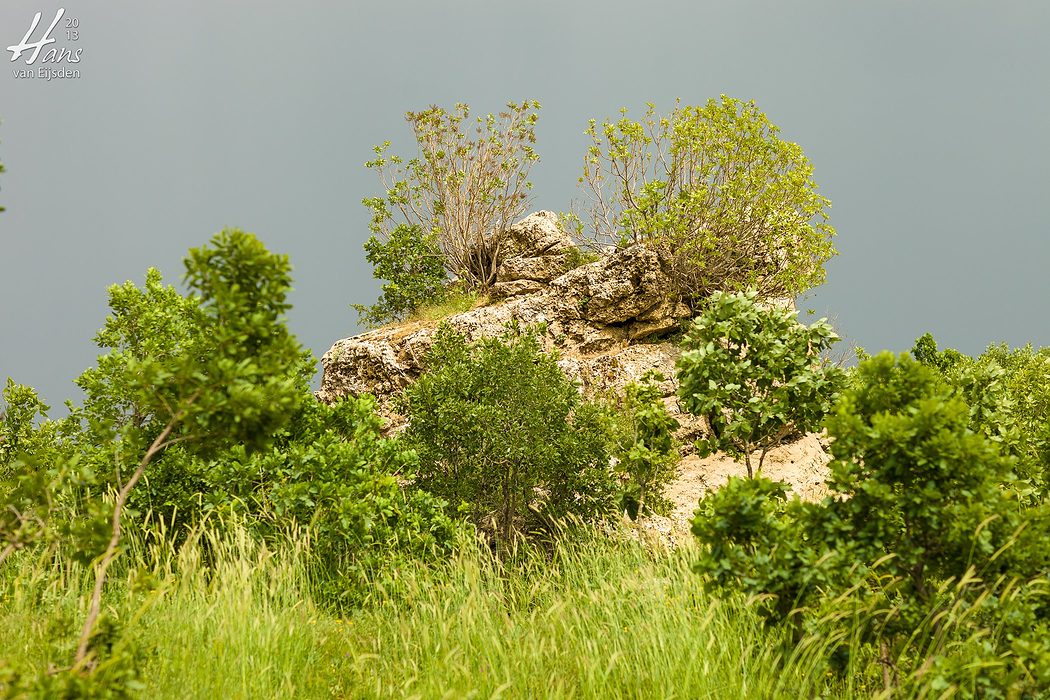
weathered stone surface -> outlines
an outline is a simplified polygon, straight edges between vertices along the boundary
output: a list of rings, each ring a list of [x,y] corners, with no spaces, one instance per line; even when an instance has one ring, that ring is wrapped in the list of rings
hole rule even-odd
[[[596,261],[563,273],[575,246],[552,212],[538,212],[515,224],[502,252],[493,296],[502,301],[447,317],[444,321],[470,340],[499,335],[511,321],[524,325],[545,324],[541,339],[548,350],[558,349],[562,370],[579,384],[582,393],[592,397],[622,390],[627,383],[641,379],[648,371],[658,371],[665,404],[681,426],[678,432],[685,458],[670,492],[679,529],[687,521],[701,493],[729,473],[743,472],[744,467],[717,456],[701,461],[693,455],[692,444],[707,428],[705,420],[684,413],[678,405],[675,365],[679,352],[676,342],[647,342],[677,328],[690,314],[687,308],[671,299],[669,273],[656,253],[640,245],[616,251]],[[374,394],[391,431],[401,428],[405,420],[394,411],[393,397],[418,377],[437,330],[438,323],[410,322],[337,341],[322,359],[324,370],[318,398],[329,403],[347,395]],[[781,465],[778,451],[770,454],[768,473],[786,478],[803,497],[817,497],[828,457],[810,435],[796,448],[784,447],[785,463]]]
[[[647,363],[660,366],[667,377],[674,377],[673,348],[662,345],[636,345],[638,341],[675,328],[688,313],[688,308],[670,301],[668,276],[656,253],[640,245],[614,252],[597,261],[563,273],[566,257],[576,248],[560,226],[556,214],[540,211],[513,225],[504,251],[508,254],[498,272],[497,296],[509,297],[503,301],[451,316],[444,320],[470,340],[498,335],[512,321],[527,326],[544,323],[543,341],[548,349],[558,348],[566,363],[575,362],[585,393],[619,387],[645,373]],[[373,331],[336,342],[323,358],[324,374],[318,397],[328,402],[349,394],[373,393],[384,412],[396,425],[399,421],[390,408],[393,396],[419,375],[425,355],[432,343],[437,324],[416,322]],[[552,279],[509,279],[530,268],[540,277],[558,271]],[[529,261],[547,259],[548,267],[528,268]],[[596,383],[595,371],[611,376]],[[667,397],[674,395],[673,384],[667,384]]]
[[[550,211],[540,211],[532,214],[511,226],[502,246],[501,257],[504,261],[516,257],[533,257],[566,254],[578,247],[561,225],[557,214]]]

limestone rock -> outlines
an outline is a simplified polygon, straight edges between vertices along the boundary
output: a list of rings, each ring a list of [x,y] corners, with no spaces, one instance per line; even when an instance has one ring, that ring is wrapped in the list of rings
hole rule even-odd
[[[643,375],[649,365],[658,366],[666,377],[673,377],[675,349],[667,344],[638,345],[638,341],[676,328],[689,309],[669,300],[670,280],[657,254],[640,245],[613,252],[598,260],[564,273],[567,258],[577,248],[551,211],[533,214],[512,226],[496,274],[506,300],[450,316],[443,320],[470,340],[498,335],[512,321],[524,325],[546,324],[542,339],[548,349],[558,348],[566,364],[575,362],[584,393],[616,388]],[[327,402],[349,394],[371,393],[377,397],[381,410],[396,424],[391,405],[393,397],[420,374],[423,359],[432,343],[437,323],[412,322],[373,331],[336,342],[323,358],[324,373],[318,397]],[[596,372],[610,373],[611,380],[594,381]],[[674,384],[667,384],[667,397],[674,396]]]
[[[547,350],[559,350],[561,367],[589,398],[617,391],[653,370],[662,375],[661,390],[670,414],[680,422],[678,434],[685,458],[670,496],[678,504],[677,523],[686,522],[703,490],[723,480],[732,469],[743,470],[742,464],[697,459],[692,453],[691,444],[707,430],[706,421],[683,412],[678,404],[675,365],[679,352],[677,342],[659,342],[659,335],[676,329],[689,315],[688,308],[672,299],[669,271],[656,253],[641,245],[610,252],[599,260],[565,272],[577,249],[552,212],[537,212],[514,224],[502,249],[493,296],[500,301],[448,317],[444,321],[471,341],[501,334],[512,321],[525,326],[544,324],[541,340]],[[421,373],[426,353],[432,345],[439,323],[415,321],[380,329],[337,341],[323,357],[323,376],[318,398],[329,403],[347,395],[374,394],[389,430],[398,430],[405,420],[394,411],[394,397]],[[785,469],[803,480],[792,483],[802,495],[815,498],[827,458],[818,443],[812,451],[807,442],[797,470],[789,464]],[[767,459],[769,476],[779,475],[780,453],[775,450]]]

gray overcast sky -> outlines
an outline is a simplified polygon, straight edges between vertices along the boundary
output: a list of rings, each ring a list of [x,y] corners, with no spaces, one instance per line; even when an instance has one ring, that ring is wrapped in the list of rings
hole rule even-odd
[[[0,374],[37,387],[53,405],[77,395],[70,380],[94,361],[92,337],[106,316],[106,285],[130,279],[140,282],[151,264],[177,282],[184,253],[227,225],[254,231],[271,249],[291,255],[296,282],[290,326],[318,357],[335,341],[358,330],[348,304],[373,302],[379,288],[363,255],[367,216],[360,199],[377,191],[375,176],[363,167],[372,145],[389,138],[402,153],[411,146],[403,111],[467,101],[479,112],[496,111],[510,98],[542,101],[533,209],[565,210],[576,196],[587,122],[653,101],[666,109],[677,95],[694,104],[723,93],[755,101],[815,163],[815,178],[830,200],[840,256],[829,265],[829,282],[803,300],[865,348],[904,350],[926,329],[944,343],[974,354],[993,341],[1050,345],[1047,205],[1050,201],[1050,4],[1044,0],[846,2],[842,0],[513,2],[478,1],[296,2],[193,0],[184,2],[0,0],[0,47],[18,43],[37,10],[43,12],[38,38],[60,7],[79,22],[79,41],[66,40],[64,18],[53,45],[82,48],[79,80],[16,79],[10,62],[0,78],[0,204],[8,208],[0,217]]]

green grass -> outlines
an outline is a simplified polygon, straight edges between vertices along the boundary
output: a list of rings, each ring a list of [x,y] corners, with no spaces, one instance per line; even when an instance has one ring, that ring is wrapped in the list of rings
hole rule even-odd
[[[297,537],[275,551],[253,540],[242,530],[231,526],[222,536],[209,532],[181,546],[131,544],[109,582],[104,608],[120,629],[115,648],[135,655],[141,698],[729,698],[870,697],[879,695],[881,670],[870,653],[853,653],[855,667],[840,675],[829,672],[832,649],[841,642],[857,650],[855,622],[839,613],[789,647],[782,632],[765,627],[754,612],[753,601],[709,595],[691,568],[697,552],[688,547],[674,551],[646,548],[624,535],[598,535],[551,551],[531,550],[506,567],[473,542],[464,542],[456,555],[436,566],[409,562],[385,572],[365,607],[343,614],[323,610],[310,599],[306,562],[310,543]],[[69,665],[83,618],[89,581],[83,569],[27,551],[8,560],[0,574],[0,697],[12,670],[31,676]]]
[[[303,542],[271,551],[235,528],[226,536],[205,535],[174,551],[168,546],[133,546],[112,579],[104,606],[124,628],[123,645],[139,653],[144,698],[372,697],[597,697],[812,697],[824,682],[823,662],[799,660],[783,674],[779,638],[765,630],[743,602],[726,603],[705,594],[691,569],[692,553],[651,551],[631,541],[598,539],[558,549],[552,556],[534,551],[507,569],[472,544],[441,566],[407,565],[386,574],[368,607],[343,616],[320,610],[308,597]],[[84,612],[83,594],[89,584],[82,571],[23,554],[5,567],[0,608],[0,656],[10,668],[32,672],[69,663]]]
[[[488,298],[480,295],[475,292],[467,292],[450,289],[441,302],[425,305],[415,310],[406,322],[414,322],[433,323],[444,319],[450,316],[468,311],[478,306],[482,306],[488,303]]]

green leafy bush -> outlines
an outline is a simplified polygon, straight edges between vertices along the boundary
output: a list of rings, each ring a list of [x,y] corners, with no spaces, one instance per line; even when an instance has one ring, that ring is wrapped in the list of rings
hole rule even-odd
[[[949,348],[939,352],[931,334],[927,333],[917,340],[911,354],[921,363],[937,370],[970,406],[970,427],[998,445],[1002,451],[1016,458],[1014,472],[1018,479],[1007,485],[1023,499],[1042,502],[1050,491],[1050,399],[1050,348],[1035,350],[1030,346],[1012,349],[1004,344],[992,345],[976,359]]]
[[[440,303],[446,295],[446,274],[444,261],[434,232],[425,232],[420,227],[401,224],[392,229],[384,242],[374,235],[365,243],[366,259],[374,266],[374,277],[387,281],[383,284],[381,298],[371,307],[355,304],[351,307],[358,311],[360,321],[370,327],[377,327],[387,322],[402,320],[425,304]]]
[[[823,264],[835,254],[831,240],[835,230],[826,222],[830,201],[817,193],[810,163],[798,145],[779,138],[779,129],[753,104],[724,96],[700,106],[682,106],[679,101],[668,117],[657,117],[652,103],[640,122],[627,118],[625,108],[617,121],[591,121],[587,133],[592,139],[581,180],[592,202],[591,215],[594,236],[600,241],[627,244],[643,243],[657,250],[670,264],[677,294],[694,305],[714,291],[737,291],[753,287],[764,297],[792,297],[824,281]]]
[[[679,390],[683,405],[690,413],[707,417],[712,432],[696,444],[703,455],[721,449],[746,463],[749,477],[761,470],[767,452],[791,434],[816,430],[826,414],[845,374],[820,356],[838,337],[824,319],[807,326],[798,323],[794,310],[759,305],[757,292],[735,293],[713,293],[704,312],[694,320],[683,342],[684,351],[678,360]],[[752,452],[760,451],[757,467],[752,465]]]
[[[312,536],[312,572],[319,601],[350,605],[368,596],[368,583],[396,561],[407,557],[425,559],[449,550],[456,528],[445,512],[446,504],[428,493],[402,484],[414,478],[418,465],[417,456],[399,440],[382,438],[382,420],[376,415],[372,397],[346,399],[330,406],[316,402],[306,403],[270,450],[249,454],[236,447],[207,465],[214,492],[223,492],[221,505],[240,504],[249,515],[248,526],[279,543],[293,527]]]
[[[663,487],[674,477],[679,457],[673,434],[679,423],[668,413],[657,382],[664,381],[658,373],[649,372],[640,381],[627,384],[622,395],[615,397],[613,405],[614,437],[613,456],[616,462],[616,471],[621,481],[620,508],[635,518],[649,513],[665,514],[670,504],[662,493]]]
[[[832,457],[828,496],[820,504],[786,500],[785,486],[759,478],[756,484],[734,479],[723,489],[704,497],[693,528],[706,546],[698,566],[715,588],[738,590],[755,597],[770,622],[786,622],[796,632],[823,619],[849,620],[857,637],[885,670],[886,691],[907,687],[934,666],[943,674],[943,687],[992,678],[990,690],[1022,689],[1025,693],[1043,686],[1023,669],[1050,650],[1041,631],[1047,609],[1046,580],[1050,558],[1044,547],[1050,515],[1044,506],[1023,510],[1012,493],[1000,486],[1011,481],[1014,459],[1000,453],[997,444],[970,429],[970,406],[936,371],[903,354],[899,359],[886,352],[863,361],[826,422]]]
[[[527,175],[538,157],[533,147],[540,103],[527,100],[508,104],[505,112],[471,120],[469,105],[457,104],[451,112],[437,106],[406,114],[418,145],[418,155],[408,160],[388,153],[390,142],[374,147],[376,158],[365,165],[379,173],[385,193],[362,200],[371,213],[370,229],[373,235],[364,246],[379,278],[389,280],[378,303],[370,309],[357,308],[370,325],[405,317],[427,298],[429,292],[438,290],[447,273],[455,277],[465,290],[485,293],[493,282],[509,227],[525,210],[531,185]]]
[[[508,551],[522,534],[548,529],[551,522],[572,515],[586,521],[602,516],[615,509],[615,483],[609,466],[607,421],[599,405],[581,401],[578,391],[557,365],[557,356],[543,352],[535,333],[512,327],[500,337],[480,340],[473,346],[448,326],[442,326],[425,361],[426,372],[404,392],[401,408],[410,421],[403,438],[419,453],[418,485],[454,505],[485,532],[490,533],[501,551]]]

